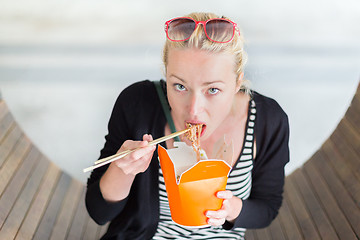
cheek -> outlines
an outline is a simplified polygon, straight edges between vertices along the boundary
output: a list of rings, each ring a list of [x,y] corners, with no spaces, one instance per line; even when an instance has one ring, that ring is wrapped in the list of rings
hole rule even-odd
[[[210,106],[209,109],[211,112],[213,116],[219,116],[217,117],[226,116],[230,111],[234,100],[234,96],[229,95],[216,99],[216,98],[208,105]]]
[[[181,114],[181,112],[184,108],[184,101],[182,101],[182,99],[173,95],[174,94],[169,94],[168,97],[169,104],[171,109],[173,113],[173,114],[177,115]]]
[[[215,103],[210,105],[210,107],[208,108],[211,113],[212,117],[219,118],[220,118],[225,115],[229,112],[229,107],[230,103],[225,101],[218,101]]]

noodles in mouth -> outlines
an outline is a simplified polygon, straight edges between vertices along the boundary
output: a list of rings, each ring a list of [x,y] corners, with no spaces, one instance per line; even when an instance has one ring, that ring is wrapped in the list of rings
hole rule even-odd
[[[193,125],[189,123],[186,123],[186,126],[191,129],[186,133],[186,137],[191,141],[192,145],[193,148],[196,153],[197,157],[197,161],[200,161],[200,137],[202,130],[203,124],[195,124]]]

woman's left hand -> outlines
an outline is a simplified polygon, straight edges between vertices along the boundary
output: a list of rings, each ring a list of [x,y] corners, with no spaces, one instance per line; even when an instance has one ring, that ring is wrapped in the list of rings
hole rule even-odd
[[[221,191],[217,192],[216,196],[221,199],[224,199],[222,206],[219,210],[215,211],[208,211],[207,210],[206,215],[208,218],[208,224],[214,226],[219,226],[223,225],[226,221],[233,222],[237,217],[240,213],[242,208],[242,201],[241,199],[234,196],[233,195],[231,191],[227,190],[223,191]]]

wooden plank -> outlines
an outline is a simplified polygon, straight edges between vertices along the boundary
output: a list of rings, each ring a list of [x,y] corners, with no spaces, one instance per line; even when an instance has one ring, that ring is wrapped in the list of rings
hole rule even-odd
[[[39,151],[34,147],[32,147],[30,152],[19,169],[16,173],[1,197],[0,198],[0,230],[6,218],[15,204],[17,198],[21,192],[21,191],[33,169],[34,165],[39,161]]]
[[[0,145],[0,170],[7,159],[12,150],[17,143],[20,138],[21,138],[22,134],[20,128],[14,125],[8,132],[3,140]]]
[[[313,226],[315,225],[313,221],[310,216],[303,199],[298,191],[298,189],[294,182],[293,178],[294,177],[290,176],[286,178],[287,189],[288,191],[284,193],[285,197],[289,200],[288,203],[297,220],[297,224],[298,223],[304,239],[320,239],[320,237],[315,227]],[[301,171],[299,169],[294,172],[299,171]]]
[[[90,218],[89,218],[85,228],[84,234],[82,238],[84,240],[97,240],[99,237],[98,225]]]
[[[255,230],[251,229],[250,231],[250,229],[246,231],[245,238],[247,240],[258,240],[256,235]]]
[[[30,148],[30,141],[24,136],[23,136],[16,145],[14,149],[11,153],[1,169],[0,170],[0,194],[1,196],[3,192],[9,182],[12,178],[14,174],[14,173],[24,159]]]
[[[302,240],[303,238],[302,234],[295,217],[293,211],[292,213],[290,209],[287,202],[288,202],[287,198],[284,197],[281,208],[280,208],[278,217],[283,227],[283,231],[286,237],[284,238],[291,240]],[[286,183],[284,191],[287,192],[287,187],[288,185]],[[284,180],[287,181],[287,178]]]
[[[6,101],[4,101],[0,99],[0,122],[1,120],[9,111],[9,110],[5,102]]]
[[[283,231],[282,228],[280,221],[280,217],[278,215],[278,217],[274,219],[268,228],[269,232],[271,236],[271,239],[278,240],[284,240],[286,239]]]
[[[346,118],[343,118],[341,122],[339,124],[337,128],[339,131],[343,132],[344,140],[348,143],[351,148],[353,148],[356,153],[356,154],[360,156],[360,137],[354,129],[353,126],[350,125]]]
[[[13,120],[12,115],[9,113],[0,120],[0,143],[1,145],[5,137],[8,133],[15,125],[14,126],[15,122]]]
[[[350,123],[357,135],[360,135],[360,110],[356,109],[352,107],[350,107],[347,112],[347,114],[343,117]]]
[[[336,198],[331,192],[327,184],[319,172],[322,170],[318,169],[314,163],[317,158],[319,162],[325,161],[322,156],[318,151],[308,162],[304,164],[304,171],[312,186],[320,202],[336,232],[340,239],[356,239],[356,237],[352,230],[352,229],[345,216],[337,203]]]
[[[6,104],[3,100],[0,100],[0,122],[2,118],[9,112],[8,108]]]
[[[322,239],[332,240],[332,239],[336,240],[339,239],[329,220],[317,198],[309,184],[306,177],[302,171],[295,171],[293,177],[295,182],[304,201],[309,212]]]
[[[60,170],[57,166],[52,163],[50,163],[47,159],[43,157],[41,161],[45,161],[48,165],[48,167],[45,175],[39,186],[39,190],[34,198],[30,207],[15,239],[18,240],[29,239],[33,239],[36,230],[43,215],[57,183],[60,175]]]
[[[360,228],[357,226],[360,226],[360,217],[359,206],[354,202],[352,198],[346,190],[344,186],[339,179],[333,168],[329,166],[326,160],[322,161],[321,162],[319,157],[319,159],[314,159],[314,164],[327,184],[332,194],[335,198],[340,208],[344,214],[353,230],[359,237],[360,235]],[[322,154],[322,159],[325,159],[323,151],[319,151],[318,154]]]
[[[100,239],[102,237],[101,232],[104,230],[102,230],[104,226],[100,225],[97,225],[97,239]]]
[[[59,239],[66,239],[68,232],[71,223],[79,201],[84,200],[80,198],[82,191],[83,185],[78,181],[74,179],[72,179],[72,181],[64,199],[62,207],[60,211],[59,216],[54,226],[50,239],[54,240]]]
[[[268,228],[263,228],[261,229],[257,229],[256,232],[257,237],[259,240],[264,239],[268,239],[268,240],[272,239],[271,236],[270,232],[269,232]]]
[[[343,134],[341,131],[333,131],[335,132],[331,135],[330,139],[335,146],[341,154],[345,163],[344,164],[350,165],[353,172],[359,181],[360,179],[360,164],[359,157],[353,148],[351,148],[347,142],[342,139],[344,139]]]
[[[6,219],[4,224],[0,232],[0,239],[14,239],[23,220],[28,209],[41,181],[44,174],[45,174],[48,162],[42,161],[36,167],[33,173],[27,182],[27,183],[16,202],[12,210],[9,215]]]
[[[354,126],[359,126],[360,124],[360,94],[359,94],[353,98],[351,103],[345,115],[348,119],[354,119]],[[360,131],[359,128],[358,130]]]
[[[333,169],[334,169],[345,188],[348,192],[350,196],[354,199],[355,202],[360,203],[360,180],[354,175],[352,166],[343,162],[345,162],[343,157],[331,140],[327,140],[323,146],[324,153],[325,153]],[[360,154],[357,159],[359,160],[360,158]]]
[[[42,219],[36,231],[33,239],[36,240],[49,239],[51,235],[52,230],[57,219],[61,205],[62,205],[64,198],[65,195],[69,187],[71,180],[71,179],[68,174],[62,173],[53,195],[52,194],[51,199]]]
[[[100,227],[100,230],[99,237],[101,237],[106,233],[109,226],[109,223],[106,224],[98,227]]]
[[[360,93],[359,88],[358,90],[354,96],[351,102],[350,106],[355,108],[356,109],[360,110]],[[360,83],[359,86],[360,88]]]
[[[88,221],[89,221],[89,216],[86,209],[85,204],[85,197],[86,189],[84,186],[82,189],[82,193],[80,197],[80,201],[78,203],[74,217],[72,223],[70,227],[69,233],[67,237],[68,240],[76,240],[81,239]]]
[[[347,131],[346,132],[344,131],[345,138],[350,146],[350,147],[354,149],[358,156],[360,156],[360,123],[354,123],[350,122],[348,117],[344,117],[341,122],[342,123],[341,127],[344,127],[340,130],[344,130],[345,127]],[[357,113],[358,118],[360,118],[360,112]],[[355,119],[355,117],[351,117],[354,119]]]

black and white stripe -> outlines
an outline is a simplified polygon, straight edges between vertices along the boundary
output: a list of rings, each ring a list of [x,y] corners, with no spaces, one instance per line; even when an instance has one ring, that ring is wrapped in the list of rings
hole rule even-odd
[[[202,239],[212,240],[235,239],[244,239],[246,229],[242,228],[236,228],[230,231],[222,229],[222,227],[214,227],[210,226],[197,228],[191,227],[181,226],[172,221],[164,180],[161,168],[159,170],[159,183],[160,205],[160,221],[158,225],[157,231],[153,239],[157,240],[180,239],[195,239],[193,240]],[[226,189],[232,191],[234,195],[244,200],[248,198],[251,192],[252,180],[251,174],[253,166],[253,156],[254,134],[254,130],[256,114],[256,109],[255,102],[251,99],[250,104],[249,113],[242,152],[236,164],[230,172]]]

